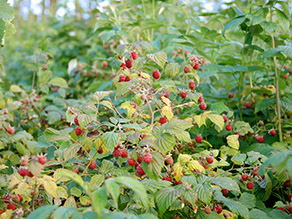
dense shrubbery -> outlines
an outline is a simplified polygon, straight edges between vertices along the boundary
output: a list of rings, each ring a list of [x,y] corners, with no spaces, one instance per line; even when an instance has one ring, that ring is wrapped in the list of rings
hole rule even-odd
[[[18,32],[14,35],[24,37],[22,43],[6,33],[6,43],[3,53],[6,73],[2,70],[0,97],[0,188],[0,201],[1,217],[6,218],[129,218],[288,218],[292,212],[290,179],[292,172],[291,136],[292,89],[290,84],[292,71],[290,66],[292,54],[289,5],[282,1],[270,1],[259,6],[249,3],[245,12],[239,3],[217,13],[199,13],[193,9],[195,4],[183,5],[176,3],[157,2],[140,4],[131,1],[123,4],[115,2],[103,12],[99,12],[96,25],[92,27],[92,18],[85,24],[70,17],[61,21],[52,20],[38,24],[43,31]]]

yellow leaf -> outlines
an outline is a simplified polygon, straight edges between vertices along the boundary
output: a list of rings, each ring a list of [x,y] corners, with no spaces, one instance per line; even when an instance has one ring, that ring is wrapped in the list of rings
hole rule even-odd
[[[181,163],[175,163],[173,167],[173,171],[172,173],[176,181],[179,181],[183,175],[183,167],[179,164]]]
[[[63,188],[65,187],[58,186],[56,191],[58,195],[58,197],[67,199],[68,198],[67,189]]]
[[[43,184],[44,188],[45,189],[47,193],[56,198],[58,197],[57,188],[58,190],[58,188],[53,178],[47,175],[44,175],[44,180]]]
[[[151,78],[150,75],[142,72],[141,75],[142,77],[146,79],[150,79]]]
[[[120,107],[122,109],[126,109],[127,111],[128,117],[131,118],[132,118],[133,114],[137,111],[136,110],[133,105],[130,105],[132,104],[128,101],[127,101],[123,103],[122,103]]]
[[[11,188],[12,188],[19,184],[22,180],[21,181],[20,176],[18,173],[14,173],[16,174],[11,175],[9,186]]]
[[[227,142],[229,146],[235,149],[239,149],[239,146],[238,135],[229,135],[227,138]]]
[[[105,154],[109,152],[109,151],[106,145],[105,139],[99,138],[97,138],[94,142],[95,147],[97,151],[101,148],[102,148],[103,152],[102,154]]]
[[[193,160],[189,162],[188,161],[187,166],[193,171],[195,170],[202,173],[205,173],[205,169],[197,160]]]
[[[171,101],[167,98],[163,96],[162,95],[161,100],[165,105],[170,107],[171,105]]]
[[[186,163],[190,161],[191,159],[192,161],[192,157],[190,155],[184,154],[179,154],[178,160],[177,161],[181,163]]]
[[[200,114],[202,115],[195,115],[194,118],[194,122],[198,125],[199,129],[202,125],[206,125],[206,120],[207,118],[205,114]]]
[[[162,109],[161,113],[166,117],[169,122],[173,117],[174,116],[172,110],[170,106],[164,106]]]

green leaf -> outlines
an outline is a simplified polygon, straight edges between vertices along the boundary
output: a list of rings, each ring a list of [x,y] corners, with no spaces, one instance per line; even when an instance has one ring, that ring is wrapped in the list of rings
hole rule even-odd
[[[0,3],[0,18],[3,19],[7,19],[12,20],[14,17],[13,13],[13,9],[10,5],[6,0],[1,0]]]
[[[222,131],[224,127],[224,120],[222,116],[221,115],[211,114],[207,114],[207,116],[212,122],[213,123],[219,128],[218,132]]]
[[[113,152],[115,147],[118,145],[119,139],[118,135],[116,133],[112,132],[108,132],[104,133],[103,137],[106,141],[107,148],[108,148],[111,153]]]
[[[104,159],[102,162],[101,168],[100,169],[101,173],[105,174],[109,172],[113,169],[113,165],[114,166],[112,162]]]
[[[292,100],[290,98],[284,97],[280,99],[280,105],[286,109],[286,110],[291,111],[292,111]]]
[[[48,120],[49,124],[55,124],[53,123],[57,122],[61,121],[61,114],[58,112],[56,112],[52,111],[48,113]]]
[[[239,202],[226,198],[220,193],[222,192],[216,192],[215,195],[214,199],[218,201],[223,202],[232,212],[241,216],[244,218],[249,218],[249,211],[247,207]]]
[[[239,201],[241,203],[247,207],[252,209],[253,208],[256,206],[256,197],[252,194],[244,192],[245,193],[242,193],[240,198]]]
[[[142,204],[146,207],[149,205],[148,201],[148,197],[146,191],[146,190],[143,184],[137,180],[133,178],[124,176],[120,176],[115,178],[115,182],[116,182],[125,186],[131,189],[135,192],[137,196],[140,200]]]
[[[80,189],[76,187],[72,187],[70,190],[70,194],[77,197],[80,197],[82,193]]]
[[[222,102],[214,102],[216,103],[212,103],[210,110],[211,111],[215,111],[219,114],[222,114],[224,112],[228,112],[231,110]]]
[[[231,160],[231,161],[237,165],[243,165],[245,160],[246,160],[246,156],[247,158],[246,154],[239,154],[237,155],[232,157]]]
[[[263,58],[266,59],[264,58],[269,58],[274,56],[280,53],[281,51],[277,48],[269,48],[271,49],[267,49],[263,54]]]
[[[279,46],[279,48],[282,52],[282,53],[291,58],[292,58],[292,45],[290,44],[286,46]]]
[[[241,135],[245,135],[249,133],[254,133],[254,130],[251,128],[249,123],[242,121],[236,121],[234,125],[233,124],[233,129],[235,133],[239,133]]]
[[[76,209],[75,208],[71,208],[59,207],[53,214],[53,219],[67,219],[71,217],[73,213],[74,214],[76,211]]]
[[[239,149],[239,145],[238,136],[236,135],[229,135],[227,138],[227,142],[230,147],[235,149]]]
[[[55,86],[58,86],[62,88],[68,88],[68,87],[67,83],[65,79],[61,77],[56,77],[52,79],[51,79],[49,83]]]
[[[146,163],[144,160],[142,163],[142,167],[146,174],[150,177],[156,180],[158,180],[159,177],[161,173],[161,170],[164,164],[164,159],[160,153],[158,152],[153,152],[151,153],[152,157],[152,161],[150,163]]]
[[[177,198],[181,193],[181,192],[177,190],[173,187],[169,187],[161,190],[155,195],[156,202],[158,207],[159,215],[162,216],[171,205]]]
[[[214,177],[209,180],[210,182],[219,186],[223,188],[223,189],[227,189],[231,191],[235,191],[239,192],[240,190],[238,185],[235,180],[232,179],[228,177]]]
[[[27,219],[45,219],[49,218],[51,214],[58,206],[48,205],[44,205],[46,206],[43,206],[37,209],[28,215]]]
[[[187,121],[176,119],[178,118],[173,118],[167,123],[166,124],[163,129],[164,129],[164,131],[169,133],[172,134],[177,134],[177,133],[192,127],[194,125],[190,124],[192,123]]]
[[[192,142],[190,135],[191,134],[187,131],[183,131],[181,132],[180,132],[176,134],[175,135],[177,139],[178,140],[184,142]]]
[[[277,209],[273,209],[270,213],[269,215],[271,218],[284,219],[290,219],[291,217],[286,213],[281,210]]]
[[[276,14],[279,21],[279,23],[285,31],[289,29],[290,27],[290,22],[288,17],[280,10],[276,8],[275,11],[276,9]]]
[[[212,191],[212,187],[209,184],[205,183],[203,184],[197,184],[194,189],[198,196],[198,199],[202,201],[203,202],[208,205],[211,201],[213,193]]]
[[[246,16],[242,16],[238,17],[234,19],[226,25],[222,33],[223,37],[224,36],[226,31],[229,29],[231,30],[229,31],[234,31],[238,29],[240,24],[244,22],[246,18],[244,17]]]
[[[118,204],[118,200],[120,193],[120,188],[118,184],[114,182],[114,179],[112,178],[105,180],[105,186],[108,193],[112,196],[114,201],[115,201],[116,204]]]
[[[107,203],[107,195],[105,187],[100,187],[99,189],[95,190],[92,194],[92,207],[97,213],[97,214],[101,216]]]
[[[198,210],[198,211],[196,215],[196,219],[222,219],[222,217],[218,214],[216,212],[212,211],[211,214],[208,214],[204,212],[206,211],[199,209]]]
[[[167,65],[165,69],[165,74],[169,77],[173,77],[177,75],[180,71],[180,68],[178,64],[176,63],[171,63],[167,64]]]
[[[162,68],[164,67],[164,65],[167,61],[167,54],[165,52],[161,51],[159,52],[158,52],[154,54],[148,54],[147,57],[154,62],[159,66]]]
[[[74,181],[84,188],[85,186],[85,184],[82,178],[76,173],[72,171],[65,169],[57,169],[54,174],[54,177],[57,183],[60,182],[66,182],[70,180],[72,180]]]
[[[111,94],[113,92],[111,91],[98,91],[94,93],[91,98],[92,98],[92,100],[96,102],[97,103],[98,103],[107,96]]]
[[[145,186],[147,189],[148,190],[154,193],[158,190],[162,189],[163,188],[168,187],[172,184],[171,182],[159,179],[158,181],[154,180],[150,178],[146,178],[141,181]]]
[[[72,144],[70,147],[65,149],[64,154],[64,161],[66,161],[72,158],[76,155],[79,150],[81,146],[79,143],[75,143],[77,144]]]
[[[96,115],[94,114],[82,114],[78,115],[78,122],[81,129],[82,129],[88,125],[92,122],[96,120]]]
[[[167,133],[163,133],[157,140],[156,143],[159,151],[163,153],[164,154],[165,154],[170,151],[172,150],[176,143],[174,136],[171,136],[173,135]]]
[[[267,213],[258,209],[252,209],[250,212],[250,218],[255,219],[259,219],[268,218],[268,217]]]

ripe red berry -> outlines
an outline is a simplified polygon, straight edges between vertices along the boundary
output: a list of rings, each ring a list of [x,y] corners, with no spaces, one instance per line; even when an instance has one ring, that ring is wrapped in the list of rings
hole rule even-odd
[[[137,160],[138,163],[141,163],[143,159],[142,157],[138,157]]]
[[[80,127],[76,127],[75,130],[76,135],[81,135],[82,133],[82,129]]]
[[[222,117],[224,120],[225,123],[228,119],[228,117],[224,114],[223,113]]]
[[[19,194],[16,195],[19,197],[20,202],[23,201],[23,197]]]
[[[229,190],[227,189],[222,189],[221,191],[224,196],[227,196],[229,192]]]
[[[252,190],[254,187],[254,183],[252,182],[248,182],[247,184],[247,188],[250,190]]]
[[[199,68],[199,64],[196,64],[192,67],[196,70],[200,69]]]
[[[145,173],[143,169],[139,164],[136,169],[136,172],[141,176],[145,175]]]
[[[128,154],[127,150],[124,150],[121,155],[122,158],[126,158],[128,155]]]
[[[201,135],[197,135],[195,138],[195,141],[198,143],[200,143],[202,140],[203,139]]]
[[[77,173],[79,172],[79,169],[78,168],[74,168],[74,172]]]
[[[209,164],[212,164],[214,160],[213,157],[207,157],[206,160]]]
[[[164,97],[169,98],[170,94],[169,91],[164,91],[163,95]]]
[[[234,94],[233,93],[229,93],[229,98],[233,98],[234,96]]]
[[[288,74],[285,74],[284,77],[286,79],[290,78],[289,77]]]
[[[27,171],[27,176],[31,178],[34,176],[32,173],[33,172]]]
[[[93,160],[88,167],[90,169],[94,169],[96,166],[96,162]]]
[[[279,207],[278,209],[282,211],[286,212],[286,209],[282,208]]]
[[[167,123],[167,118],[163,117],[162,116],[159,120],[160,123],[163,124]]]
[[[189,83],[189,87],[192,91],[193,90],[195,89],[195,85],[196,86],[194,81],[190,81]]]
[[[120,75],[119,78],[119,82],[121,82],[125,81],[126,77],[125,75]]]
[[[292,74],[292,70],[290,70],[289,72],[290,76]]]
[[[226,129],[227,131],[231,131],[232,130],[232,126],[233,125],[230,124],[226,125]]]
[[[90,73],[87,73],[87,77],[90,77],[91,76]]]
[[[200,96],[198,100],[199,103],[203,102],[203,96]]]
[[[288,209],[289,213],[292,213],[292,208],[290,208]],[[291,218],[291,215],[290,216]]]
[[[159,71],[157,70],[154,71],[152,76],[154,77],[152,78],[159,79],[160,77],[161,76]]]
[[[187,94],[187,92],[182,92],[181,95],[182,98],[186,98]]]
[[[263,143],[264,142],[264,138],[263,137],[259,137],[258,140],[259,143]]]
[[[99,148],[98,152],[99,154],[103,154],[103,148]]]
[[[78,127],[79,125],[78,119],[77,115],[74,119],[74,122]]]
[[[27,175],[27,169],[22,168],[18,170],[19,175],[23,176],[23,177]]]
[[[167,164],[172,165],[173,163],[173,158],[171,156],[167,158],[166,161]]]
[[[125,81],[128,82],[131,80],[129,76],[126,76]]]
[[[131,158],[127,158],[129,159],[127,161],[130,166],[134,166],[136,162],[135,159]]]
[[[133,60],[137,59],[138,55],[139,54],[135,51],[132,51],[131,54],[131,56]]]
[[[251,107],[251,103],[250,102],[246,102],[245,104],[246,108],[250,108]]]
[[[186,73],[190,72],[190,68],[186,67],[184,69],[185,74]]]
[[[143,134],[141,137],[141,139],[144,139],[146,136],[146,134]]]
[[[16,208],[14,204],[11,203],[7,205],[7,209],[12,210],[14,211]]]
[[[270,135],[276,135],[276,130],[275,129],[271,129],[269,132]]]
[[[243,174],[241,177],[241,178],[243,181],[247,181],[248,177],[248,175],[247,174]]]
[[[175,179],[175,185],[179,185],[184,183],[180,180],[178,181],[177,181]]]
[[[126,63],[125,61],[126,64],[127,69],[128,68],[132,68],[132,60],[128,60],[130,59],[126,60]]]
[[[42,70],[47,70],[48,69],[48,65],[44,64],[43,63]]]
[[[253,175],[256,176],[258,175],[258,170],[253,170]]]
[[[131,103],[131,104],[134,108],[135,110],[137,106],[137,104],[136,103]]]
[[[291,185],[291,181],[289,180],[288,180],[284,182],[284,187],[289,187]]]
[[[145,155],[143,159],[145,161],[143,162],[150,163],[152,160],[152,155],[150,154],[146,154],[148,155]]]
[[[223,210],[221,205],[217,205],[216,208],[217,215],[218,213],[219,215],[222,211]]]
[[[199,107],[201,110],[205,110],[207,107],[206,102],[205,104],[204,102],[200,104]]]
[[[104,49],[108,49],[108,45],[105,44],[103,47]]]
[[[124,63],[123,62],[120,66],[120,68],[124,70],[126,68],[126,64]]]
[[[14,134],[15,130],[14,127],[12,127],[9,125],[7,129],[8,133],[10,134]]]
[[[292,201],[292,194],[289,194],[288,196],[288,200],[291,201]]]
[[[171,183],[172,179],[170,176],[165,176],[164,175],[163,180],[168,181],[170,181]]]
[[[121,149],[120,148],[116,148],[115,150],[114,148],[113,155],[115,157],[120,157],[122,154],[123,153]]]
[[[47,162],[47,158],[44,156],[40,156],[42,157],[38,157],[38,162],[43,165]]]
[[[104,61],[103,63],[103,67],[106,68],[108,67],[108,62]]]

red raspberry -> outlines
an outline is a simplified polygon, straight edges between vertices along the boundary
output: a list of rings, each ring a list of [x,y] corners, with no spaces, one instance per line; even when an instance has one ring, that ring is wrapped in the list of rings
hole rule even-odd
[[[145,155],[143,159],[145,161],[143,162],[150,163],[152,160],[152,155],[150,154],[146,154],[148,155]]]
[[[126,68],[126,64],[124,63],[123,62],[120,66],[120,68],[124,70]]]
[[[82,133],[82,131],[80,127],[76,127],[75,130],[76,135],[81,135]]]
[[[252,182],[248,182],[247,184],[247,188],[250,190],[252,190],[254,187],[254,183]]]
[[[121,155],[122,158],[126,158],[128,155],[128,154],[127,150],[124,150]]]
[[[186,98],[187,94],[187,92],[182,92],[181,95],[182,98]]]
[[[253,175],[256,176],[258,175],[258,170],[253,170]]]
[[[130,69],[131,67],[132,69],[132,60],[126,60],[125,64],[126,62],[126,67]]]
[[[14,211],[16,208],[14,204],[11,203],[7,205],[7,209],[12,210]]]
[[[222,117],[224,120],[225,123],[228,119],[228,117],[224,114],[223,113]]]
[[[198,143],[200,143],[202,140],[203,139],[201,135],[197,135],[195,138],[195,141]]]
[[[136,172],[141,176],[145,175],[145,173],[141,166],[139,164],[136,169]]]
[[[131,54],[131,56],[133,60],[137,59],[138,55],[139,54],[135,51],[132,51]]]
[[[288,180],[284,182],[284,187],[289,187],[291,185],[291,181],[289,180]]]
[[[103,47],[104,49],[108,49],[108,45],[105,44]]]
[[[128,82],[131,80],[130,77],[126,76],[125,81]]]
[[[229,93],[229,98],[233,98],[234,96],[234,94],[233,93]]]
[[[42,156],[38,158],[38,162],[43,165],[47,162],[47,158],[44,156]]]
[[[15,130],[14,127],[12,127],[9,125],[7,129],[8,133],[10,134],[14,134]]]
[[[34,176],[32,173],[33,172],[27,171],[27,176],[31,178]]]
[[[190,68],[186,67],[184,69],[185,74],[186,73],[190,72]]]
[[[246,102],[245,105],[247,108],[250,108],[251,106],[250,102]]]
[[[96,166],[96,162],[93,160],[88,167],[90,169],[94,169]]]
[[[165,117],[161,117],[159,121],[162,125],[163,124],[167,123],[167,119]]]
[[[270,135],[276,135],[276,130],[275,129],[271,129],[269,132]]]
[[[177,181],[175,179],[175,185],[179,185],[184,183],[180,180],[178,181]]]
[[[226,125],[226,129],[227,131],[231,131],[232,130],[232,126],[233,125],[230,124]]]
[[[159,71],[157,70],[154,71],[152,76],[154,77],[152,78],[159,79],[160,77],[161,76]]]
[[[200,96],[198,100],[199,103],[203,102],[203,96]]]
[[[205,110],[207,107],[206,102],[205,104],[204,102],[200,104],[199,107],[201,110]]]
[[[194,81],[190,81],[189,84],[189,88],[192,90],[196,89],[195,88],[195,82]]]
[[[141,163],[143,159],[142,157],[138,157],[137,160],[138,163]]]
[[[74,172],[77,173],[79,172],[79,169],[78,168],[74,168]]]
[[[27,175],[27,169],[22,169],[24,168],[18,170],[19,175],[23,176],[23,177]]]
[[[104,61],[103,63],[103,67],[106,68],[108,67],[108,62]]]
[[[23,197],[19,194],[16,195],[18,196],[20,201],[19,202],[23,201]]]
[[[74,122],[78,127],[79,125],[78,119],[77,115],[74,119]]]
[[[120,75],[119,78],[119,82],[124,82],[126,78],[126,76],[124,75]]]
[[[122,154],[123,153],[121,149],[117,148],[113,151],[113,156],[116,157],[120,157]]]
[[[200,64],[196,64],[192,67],[196,70],[198,70],[200,66],[198,65]]]
[[[206,160],[209,164],[212,164],[214,160],[213,157],[207,157]]]
[[[136,162],[135,159],[131,158],[127,158],[129,159],[127,161],[130,166],[134,166]]]
[[[170,176],[165,176],[164,175],[163,180],[168,181],[170,181],[171,183],[172,179]]]
[[[229,190],[227,189],[222,189],[221,191],[224,196],[227,196],[229,192]]]
[[[222,211],[223,210],[221,205],[217,205],[216,208],[217,215],[218,213],[219,215]]]
[[[243,181],[247,181],[248,177],[249,176],[245,174],[241,176],[241,178]]]
[[[163,93],[164,97],[169,98],[170,94],[169,91],[166,91]]]
[[[285,74],[284,77],[286,79],[290,78],[289,77],[288,74]]]
[[[99,154],[103,154],[103,149],[101,148],[99,148],[98,152]]]

